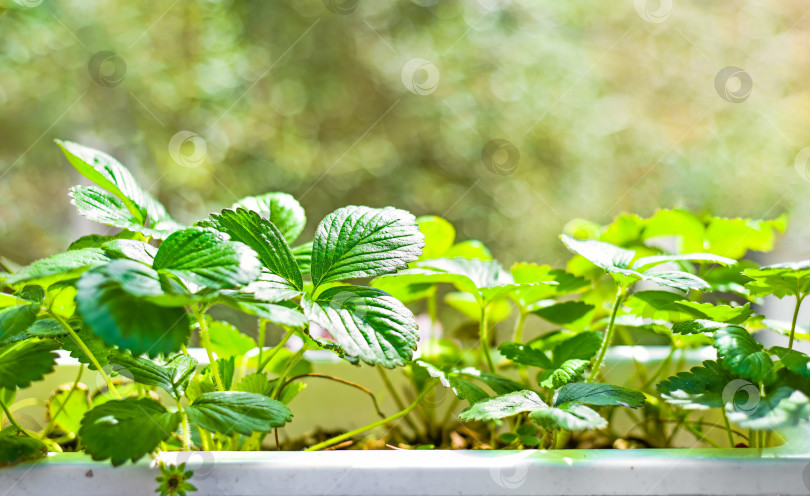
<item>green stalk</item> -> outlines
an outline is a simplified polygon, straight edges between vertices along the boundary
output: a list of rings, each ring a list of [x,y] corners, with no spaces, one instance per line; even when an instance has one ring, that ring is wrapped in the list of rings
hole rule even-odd
[[[435,287],[428,299],[428,312],[431,324],[428,342],[426,348],[426,356],[428,357],[432,356],[433,350],[433,343],[437,338],[436,334],[437,312],[437,299],[436,290]]]
[[[179,400],[177,400],[177,404],[178,410],[181,414],[182,420],[182,426],[183,438],[182,436],[183,451],[191,451],[191,440],[189,423],[188,418],[185,411],[182,406]]]
[[[491,372],[495,372],[495,368],[489,348],[488,309],[488,304],[484,304],[481,309],[480,332],[481,348],[486,361],[487,365]]]
[[[592,367],[592,369],[587,382],[593,382],[598,374],[600,366],[611,343],[613,335],[615,320],[624,298],[626,289],[621,285],[619,285],[609,322],[599,353]]]
[[[732,431],[725,409],[721,409],[722,414],[724,422],[728,437],[729,443],[731,448],[735,448],[735,443],[734,443]]]
[[[262,360],[263,350],[265,342],[265,330],[267,322],[264,318],[259,320],[258,337],[258,347],[259,351],[258,352],[257,363],[261,364]]]
[[[263,361],[259,360],[259,365],[257,368],[257,373],[261,372],[267,365],[284,346],[290,338],[294,333],[294,330],[288,330],[282,338],[280,342],[270,351],[267,357]]]
[[[44,438],[50,431],[58,417],[62,412],[73,394],[79,383],[83,374],[84,368],[84,364],[80,364],[78,374],[73,383],[68,393],[57,410],[52,416],[42,433],[40,439]]]
[[[792,350],[794,341],[794,335],[798,317],[800,308],[803,300],[806,295],[797,294],[796,304],[793,315],[790,333],[789,342],[788,348]]]
[[[292,368],[303,355],[307,349],[307,345],[305,343],[297,353],[290,359],[285,368],[283,372],[278,378],[277,382],[272,393],[271,397],[278,399],[281,387],[284,383],[289,372]]]
[[[375,367],[378,371],[385,387],[391,396],[399,410],[403,410],[407,407],[385,371],[384,367],[379,366]],[[420,434],[419,430],[410,416],[406,416],[405,421],[411,429],[416,435]]]
[[[318,451],[339,443],[367,431],[384,425],[400,418],[411,412],[419,403],[425,394],[432,390],[436,384],[435,382],[431,386],[425,389],[407,408],[396,413],[384,419],[372,423],[354,430],[332,438],[307,448],[305,451]]]
[[[14,427],[20,432],[24,434],[29,437],[36,438],[31,432],[25,429],[14,419],[9,410],[2,400],[0,400],[0,407],[4,411],[7,418],[12,426]]]
[[[199,324],[200,334],[200,338],[207,353],[211,370],[214,376],[215,383],[219,391],[225,391],[224,383],[220,374],[218,365],[211,349],[212,346],[210,338],[210,334],[207,323],[205,319],[205,308],[199,308],[193,313]]]
[[[55,313],[48,311],[52,318],[59,323],[62,328],[67,331],[70,336],[85,354],[93,365],[95,366],[98,372],[102,377],[107,385],[108,389],[115,399],[120,399],[122,398],[116,389],[110,377],[105,371],[91,351],[78,335],[65,320]]]
[[[527,317],[528,313],[521,308],[519,312],[519,315],[517,319],[513,335],[513,341],[522,344],[522,334],[525,321]]]

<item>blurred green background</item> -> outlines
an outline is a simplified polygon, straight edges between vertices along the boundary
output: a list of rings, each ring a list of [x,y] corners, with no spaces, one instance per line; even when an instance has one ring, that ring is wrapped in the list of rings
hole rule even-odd
[[[172,0],[147,2],[4,0],[0,22],[0,254],[22,263],[65,249],[72,238],[104,229],[79,217],[68,203],[67,188],[82,181],[51,141],[61,137],[99,148],[119,157],[180,221],[191,222],[248,195],[281,189],[298,197],[309,214],[308,238],[321,217],[344,204],[388,205],[445,217],[457,226],[460,238],[480,238],[507,265],[522,259],[560,265],[567,256],[556,237],[576,217],[605,223],[624,210],[649,215],[658,207],[682,207],[729,216],[775,217],[785,211],[793,213],[788,244],[806,257],[808,234],[801,224],[807,209],[810,93],[809,9],[804,1],[717,2],[649,0],[559,2],[550,0],[366,0],[212,1]]]

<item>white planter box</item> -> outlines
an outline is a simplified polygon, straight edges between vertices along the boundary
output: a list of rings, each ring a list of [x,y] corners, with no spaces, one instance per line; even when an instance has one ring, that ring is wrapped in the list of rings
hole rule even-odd
[[[301,452],[164,452],[163,459],[170,463],[187,462],[196,473],[191,482],[198,487],[198,496],[307,495],[364,495],[373,496],[421,494],[428,495],[595,495],[673,495],[696,494],[738,495],[779,494],[810,495],[810,430],[804,428],[784,433],[788,441],[779,447],[764,449],[559,450],[491,451],[429,451],[418,450]],[[151,494],[155,487],[156,470],[147,458],[137,464],[114,468],[107,463],[95,463],[82,454],[57,454],[33,464],[0,470],[0,496],[49,494],[87,496],[115,494],[123,496]],[[633,373],[633,356],[651,365],[663,358],[663,350],[619,347],[611,351],[606,368],[610,381],[619,382]],[[318,397],[324,426],[340,423],[334,404],[312,391]],[[689,366],[711,357],[711,350],[701,350],[684,357]],[[311,405],[304,400],[305,391],[292,407],[298,416]],[[334,390],[335,385],[327,383],[327,390]]]

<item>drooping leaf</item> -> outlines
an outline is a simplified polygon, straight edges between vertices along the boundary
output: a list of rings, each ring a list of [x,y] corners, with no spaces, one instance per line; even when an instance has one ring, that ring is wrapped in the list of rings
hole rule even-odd
[[[592,383],[579,382],[581,383],[571,383],[564,386],[558,391],[554,401],[554,406],[558,407],[567,403],[575,402],[598,406],[623,406],[629,408],[637,408],[643,405],[645,401],[645,396],[643,393],[624,387],[607,384]]]
[[[288,194],[280,192],[273,192],[244,198],[235,203],[231,208],[235,210],[241,207],[256,212],[269,221],[280,231],[288,243],[294,242],[299,236],[306,224],[306,218],[304,210],[296,199]]]
[[[260,272],[260,264],[255,252],[244,244],[223,239],[222,235],[210,230],[192,227],[174,233],[167,238],[160,247],[155,257],[153,265],[154,270],[169,272],[200,285],[212,288],[230,288],[244,285],[256,279]]]
[[[245,435],[250,435],[254,432],[268,432],[277,427],[281,427],[292,419],[292,412],[282,403],[260,394],[235,391],[221,391],[203,394],[195,399],[192,404],[186,410],[189,419],[196,424],[208,430],[227,435],[238,433]]]
[[[651,281],[662,286],[678,289],[683,291],[696,290],[705,290],[710,289],[710,285],[705,281],[696,275],[686,272],[675,271],[673,272],[646,272],[641,275],[644,280]]]
[[[71,203],[75,206],[79,214],[92,221],[138,233],[148,236],[163,237],[165,233],[143,226],[144,221],[139,214],[133,214],[122,200],[113,194],[99,187],[92,186],[73,186],[70,190]]]
[[[717,362],[706,360],[701,366],[693,367],[687,372],[681,372],[657,384],[656,389],[667,402],[684,409],[698,409],[723,408],[726,402],[723,396],[724,390],[734,378],[730,373]]]
[[[728,326],[718,330],[715,334],[714,346],[717,350],[718,356],[721,360],[724,367],[741,377],[756,382],[762,381],[773,369],[773,361],[761,343],[757,342],[746,329],[738,326]]]
[[[28,387],[32,382],[40,380],[46,375],[53,371],[58,355],[53,351],[58,349],[58,344],[52,340],[45,340],[31,339],[22,341],[0,348],[0,388],[11,389]]]
[[[685,300],[677,301],[677,306],[681,308],[685,311],[692,314],[695,318],[732,324],[740,324],[746,321],[754,312],[750,307],[750,303],[746,303],[744,306],[738,307],[723,305],[713,305],[709,303],[701,303]]]
[[[315,287],[325,283],[352,278],[377,276],[406,268],[408,263],[415,261],[419,256],[424,245],[424,237],[420,232],[414,216],[405,211],[392,208],[374,209],[366,207],[348,206],[337,210],[325,218],[318,227],[313,245],[311,276]]]
[[[255,251],[265,268],[286,280],[293,289],[299,290],[303,288],[302,275],[289,246],[282,232],[270,221],[260,216],[257,212],[240,208],[235,211],[226,209],[219,214],[212,214],[210,218],[210,224],[216,229],[229,235],[232,240],[244,243]]]
[[[763,397],[760,397],[750,409],[744,409],[730,402],[726,407],[727,416],[729,420],[744,428],[771,431],[794,427],[806,421],[810,415],[810,399],[802,392],[786,387],[781,387]]]
[[[103,266],[83,274],[77,285],[77,309],[86,324],[92,329],[93,333],[102,338],[107,344],[130,350],[134,355],[147,354],[153,357],[161,353],[171,353],[177,351],[187,342],[190,332],[190,324],[188,316],[184,308],[159,306],[124,290],[123,286],[111,276]]]
[[[543,402],[535,392],[530,390],[520,390],[478,402],[465,409],[459,416],[460,419],[465,421],[476,420],[497,420],[512,416],[522,412],[531,412],[543,408],[548,408],[545,402]]]
[[[33,461],[45,456],[48,450],[46,446],[41,440],[19,433],[14,427],[10,426],[0,431],[0,468],[9,467],[20,463]]]
[[[806,378],[810,378],[810,358],[806,354],[796,350],[776,346],[770,348],[769,352],[777,355],[788,370],[801,376]]]
[[[62,280],[75,278],[90,267],[104,264],[111,261],[100,248],[86,248],[57,254],[47,258],[38,260],[23,268],[5,280],[6,284],[13,285],[23,282],[35,283],[46,286]]]
[[[704,263],[711,263],[726,266],[732,266],[737,264],[736,260],[710,253],[691,253],[687,254],[661,255],[644,257],[640,258],[634,262],[633,267],[635,270],[644,271],[652,267],[664,263],[686,261]]]
[[[577,403],[567,403],[557,407],[550,407],[538,409],[533,411],[529,414],[529,418],[541,426],[548,429],[562,429],[570,431],[575,431],[591,429],[600,429],[607,426],[607,421],[603,418],[594,410],[584,405]]]
[[[179,394],[174,388],[172,371],[150,360],[119,351],[114,351],[108,357],[109,362],[117,365],[116,370],[120,374],[130,378],[136,382],[148,386],[154,386],[162,388],[177,398]]]
[[[86,414],[82,420],[79,435],[86,452],[95,460],[111,460],[113,466],[118,466],[129,460],[134,462],[158,447],[160,443],[168,439],[177,428],[181,420],[180,412],[170,413],[157,401],[147,398],[126,398],[121,400],[112,400],[95,407]]]
[[[40,309],[40,304],[36,303],[28,303],[0,309],[0,343],[26,331],[35,322]]]
[[[314,301],[307,295],[301,300],[307,319],[327,329],[348,356],[356,357],[371,365],[378,364],[391,368],[411,360],[418,338],[417,327],[412,312],[388,294],[374,288],[354,286],[339,286],[324,290]]]

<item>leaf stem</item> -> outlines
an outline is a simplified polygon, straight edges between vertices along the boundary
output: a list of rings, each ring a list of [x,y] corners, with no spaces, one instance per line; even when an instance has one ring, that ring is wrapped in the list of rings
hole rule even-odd
[[[294,330],[288,330],[277,345],[276,344],[262,363],[261,359],[257,368],[257,373],[261,372],[270,362],[275,356],[284,346],[294,333]]]
[[[265,330],[267,322],[265,319],[259,319],[258,334],[258,352],[257,363],[261,364],[263,356],[263,350],[265,342]]]
[[[332,438],[307,448],[305,451],[318,451],[336,444],[362,433],[375,428],[381,426],[398,419],[410,413],[419,403],[425,394],[432,390],[436,385],[435,381],[431,386],[422,391],[413,402],[406,408],[386,418]]]
[[[45,438],[50,431],[59,415],[61,414],[72,396],[74,391],[76,390],[84,372],[84,364],[80,364],[78,373],[69,391],[57,410],[51,417],[48,423],[42,433],[40,439]]]
[[[598,355],[594,363],[593,363],[591,372],[588,378],[587,382],[593,382],[598,374],[601,364],[604,359],[606,352],[610,345],[613,337],[613,333],[615,325],[615,320],[625,295],[626,290],[624,286],[619,285],[613,307],[608,326]]]
[[[439,338],[436,334],[437,316],[437,295],[435,286],[428,299],[428,310],[431,326],[428,340],[426,348],[426,356],[433,356],[433,344]]]
[[[282,396],[284,390],[288,385],[297,380],[308,377],[315,377],[327,379],[347,385],[362,391],[369,395],[374,405],[374,407],[377,413],[381,418],[385,418],[384,414],[381,410],[375,396],[371,390],[357,383],[333,376],[325,374],[312,372],[314,373],[310,373],[302,374],[292,377],[285,382],[280,389],[279,396]]]
[[[179,400],[177,400],[177,404],[178,410],[181,414],[182,420],[182,429],[183,435],[182,437],[183,451],[191,451],[191,440],[189,424],[188,418],[184,409],[181,404]]]
[[[292,368],[304,354],[307,349],[306,343],[302,345],[300,350],[297,351],[293,357],[291,357],[282,373],[278,378],[272,394],[271,396],[277,400],[280,396],[280,390],[289,372]]]
[[[7,407],[1,399],[0,401],[0,407],[4,411],[7,418],[12,426],[14,427],[20,432],[24,434],[29,437],[36,438],[31,432],[25,429],[19,424],[17,422],[13,417],[11,413]]]
[[[385,387],[391,396],[399,410],[403,410],[407,407],[382,366],[377,366],[378,371]],[[405,421],[415,434],[419,436],[419,430],[413,420],[409,416],[405,416]]]
[[[521,308],[519,311],[519,315],[516,321],[513,337],[513,341],[517,343],[522,344],[522,334],[525,321],[527,317],[528,313]]]
[[[216,386],[219,391],[225,391],[223,380],[219,372],[219,367],[211,349],[212,346],[210,338],[210,334],[205,317],[206,308],[199,308],[195,310],[194,314],[199,324],[200,338],[205,349],[209,360],[209,365],[214,376]]]
[[[732,429],[726,413],[725,409],[721,409],[722,415],[727,433],[730,447],[733,448],[735,447],[734,439],[733,438]]]
[[[48,310],[48,314],[56,320],[64,330],[65,329],[74,341],[86,355],[92,364],[97,370],[104,380],[108,388],[108,389],[115,399],[121,399],[122,397],[118,392],[109,376],[105,371],[91,351],[67,322],[57,314]]]
[[[800,308],[803,301],[806,295],[802,295],[799,293],[797,293],[796,304],[793,315],[790,333],[788,348],[792,350],[793,347],[795,330],[799,313]]]
[[[486,361],[487,365],[491,372],[495,372],[495,368],[489,348],[488,304],[485,303],[481,308],[480,331],[481,348]]]

